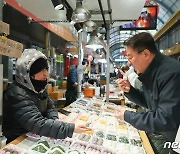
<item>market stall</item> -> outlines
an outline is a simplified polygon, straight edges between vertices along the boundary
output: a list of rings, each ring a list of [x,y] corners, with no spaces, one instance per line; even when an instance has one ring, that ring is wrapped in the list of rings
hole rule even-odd
[[[6,148],[14,149],[25,154],[34,154],[45,153],[49,154],[54,153],[58,154],[62,153],[91,154],[97,153],[102,154],[118,154],[122,153],[141,154],[153,154],[153,151],[146,135],[144,131],[139,131],[130,125],[129,124],[120,122],[115,118],[113,113],[117,107],[121,107],[114,104],[108,103],[105,104],[102,100],[98,99],[86,98],[80,98],[64,110],[59,110],[63,113],[58,113],[61,121],[71,122],[82,121],[87,122],[88,127],[92,128],[92,130],[82,134],[78,134],[74,133],[72,138],[60,139],[57,140],[29,133],[25,135],[21,136],[9,144]],[[132,109],[126,108],[130,110]]]

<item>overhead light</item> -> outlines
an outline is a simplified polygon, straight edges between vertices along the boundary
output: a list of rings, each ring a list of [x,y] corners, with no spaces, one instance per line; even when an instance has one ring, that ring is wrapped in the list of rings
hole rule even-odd
[[[70,42],[66,42],[65,47],[68,48],[77,48],[77,44]]]
[[[93,35],[87,43],[85,47],[88,48],[90,48],[94,50],[95,52],[98,48],[99,49],[103,48],[103,46],[101,42],[97,36],[95,35],[94,37]]]
[[[90,19],[91,15],[89,11],[86,9],[82,7],[82,0],[77,0],[76,5],[76,7],[74,11],[73,10],[72,18],[71,18],[73,22],[78,23],[84,22]]]
[[[98,27],[98,25],[94,22],[90,20],[86,21],[83,25],[84,30],[88,31],[86,32],[91,32],[97,29]]]
[[[63,9],[64,6],[62,0],[51,0],[55,9],[55,10],[59,10]]]

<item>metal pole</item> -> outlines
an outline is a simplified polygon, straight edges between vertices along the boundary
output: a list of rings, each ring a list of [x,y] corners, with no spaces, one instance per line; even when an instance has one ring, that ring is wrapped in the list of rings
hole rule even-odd
[[[110,62],[109,57],[110,59],[109,46],[109,26],[107,29],[107,40],[106,55],[107,67],[106,71],[107,69],[106,74],[106,101],[108,104],[109,100],[109,87],[110,73]]]
[[[77,93],[77,97],[80,98],[81,96],[82,89],[81,88],[83,76],[83,69],[81,68],[82,66],[83,56],[84,54],[83,53],[82,42],[83,32],[81,29],[78,33],[78,73],[77,71],[78,75],[78,80]]]
[[[2,0],[0,0],[0,20],[3,20],[3,9],[4,1]],[[2,55],[0,55],[0,64],[2,64]]]

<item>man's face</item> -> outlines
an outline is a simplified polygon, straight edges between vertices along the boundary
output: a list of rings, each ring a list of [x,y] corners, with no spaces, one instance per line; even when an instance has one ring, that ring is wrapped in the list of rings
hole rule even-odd
[[[137,73],[138,74],[143,73],[146,69],[148,65],[149,65],[148,60],[147,54],[145,54],[145,51],[143,51],[140,53],[136,52],[135,50],[130,47],[126,47],[128,61],[135,69]]]

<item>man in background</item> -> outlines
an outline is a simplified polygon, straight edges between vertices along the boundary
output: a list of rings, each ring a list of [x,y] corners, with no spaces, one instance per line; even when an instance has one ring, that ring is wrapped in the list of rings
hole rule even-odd
[[[76,101],[77,97],[77,93],[78,79],[77,69],[78,69],[76,65],[75,67],[71,69],[67,77],[67,84],[65,98],[66,96],[66,102],[65,106],[67,106],[71,104],[72,102]],[[85,70],[88,66],[89,62],[87,61],[89,60],[83,59],[82,66],[83,64],[83,69]]]

